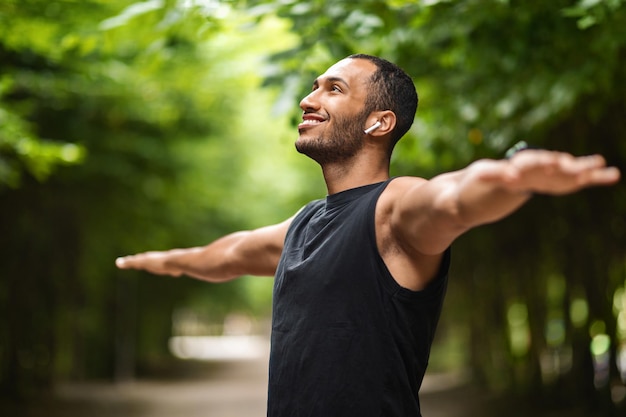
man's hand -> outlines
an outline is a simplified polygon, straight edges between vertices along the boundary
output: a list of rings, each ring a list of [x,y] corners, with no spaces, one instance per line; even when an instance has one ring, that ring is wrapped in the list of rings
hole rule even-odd
[[[612,185],[620,179],[620,171],[614,167],[607,167],[605,159],[599,155],[576,157],[568,153],[529,149],[515,154],[510,160],[500,161],[504,166],[487,164],[479,175],[482,180],[497,182],[505,189],[514,192],[524,192],[557,195],[562,195],[572,193],[588,187]]]
[[[274,276],[282,251],[286,234],[293,217],[280,223],[251,230],[235,232],[222,237],[204,246],[184,248],[179,248],[163,251],[151,251],[115,259],[117,267],[121,269],[140,269],[154,274],[167,275],[178,277],[183,275],[211,282],[224,282],[243,275]]]
[[[148,252],[117,258],[115,262],[117,267],[121,269],[133,269],[144,270],[154,274],[163,275],[168,275],[178,277],[182,275],[182,271],[175,269],[168,265],[168,259],[172,256],[172,252],[152,251]]]

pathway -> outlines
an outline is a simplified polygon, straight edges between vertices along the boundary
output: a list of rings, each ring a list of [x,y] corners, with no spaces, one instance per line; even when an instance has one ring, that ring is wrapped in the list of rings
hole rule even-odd
[[[183,369],[184,378],[180,375],[167,378],[149,379],[120,384],[99,383],[69,384],[59,386],[54,399],[44,403],[33,405],[27,410],[23,409],[9,410],[11,416],[38,417],[236,417],[265,417],[267,373],[267,356],[254,360],[219,363],[184,362]],[[421,397],[424,417],[457,417],[486,416],[484,409],[488,401],[486,397],[469,387],[459,384],[457,380],[447,375],[428,375],[425,379]]]

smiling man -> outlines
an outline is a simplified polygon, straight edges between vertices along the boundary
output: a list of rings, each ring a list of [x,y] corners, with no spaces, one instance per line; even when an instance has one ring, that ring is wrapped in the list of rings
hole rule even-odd
[[[447,284],[451,245],[458,236],[477,226],[502,219],[523,205],[535,193],[563,195],[588,187],[615,184],[621,175],[617,169],[606,166],[601,156],[574,157],[570,154],[539,150],[524,150],[505,160],[480,160],[461,170],[426,179],[414,177],[389,178],[390,155],[396,143],[411,127],[417,107],[417,96],[411,78],[391,62],[372,56],[356,54],[338,62],[315,80],[311,93],[300,102],[303,113],[295,148],[320,164],[328,190],[326,198],[313,201],[282,223],[254,230],[233,233],[202,247],[143,253],[117,259],[117,265],[124,269],[143,269],[157,274],[186,275],[211,282],[222,282],[244,275],[275,275],[267,416],[273,417],[421,416],[418,393],[424,375]]]

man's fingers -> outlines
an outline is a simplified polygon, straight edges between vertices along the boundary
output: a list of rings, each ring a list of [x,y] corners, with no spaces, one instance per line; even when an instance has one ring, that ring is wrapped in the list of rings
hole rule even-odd
[[[563,168],[568,168],[579,172],[592,170],[606,168],[606,161],[602,156],[598,155],[589,155],[587,156],[577,157],[571,160],[571,163],[565,163]]]
[[[596,169],[589,171],[588,177],[586,182],[589,184],[602,185],[611,185],[619,181],[621,174],[619,170],[615,167],[606,167],[608,168]]]
[[[130,266],[128,260],[129,257],[118,257],[115,261],[116,266],[121,269],[126,269],[130,268]]]
[[[142,266],[141,264],[142,258],[146,259],[146,256],[141,254],[137,255],[131,255],[120,257],[118,257],[115,261],[116,266],[121,269],[126,269],[141,268]]]
[[[569,167],[578,177],[579,186],[604,185],[612,185],[620,179],[620,171],[615,167],[606,167],[606,160],[600,155],[590,155],[588,156],[578,157],[574,159],[571,167]]]
[[[620,171],[614,167],[607,167],[605,158],[600,155],[592,155],[576,157],[568,153],[538,150],[527,150],[516,155],[506,162],[502,161],[498,164],[483,164],[479,175],[482,180],[487,181],[498,182],[510,190],[517,190],[558,195],[572,193],[587,187],[596,186],[612,185],[620,179]]]
[[[182,276],[182,272],[168,267],[166,266],[164,261],[167,255],[163,252],[154,251],[156,252],[148,252],[120,257],[118,257],[115,261],[116,266],[121,269],[129,269],[144,270],[151,273],[161,275],[170,275],[176,277]]]

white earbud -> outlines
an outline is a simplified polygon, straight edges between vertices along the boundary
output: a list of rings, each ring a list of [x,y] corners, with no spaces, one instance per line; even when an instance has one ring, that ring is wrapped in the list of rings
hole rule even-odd
[[[380,127],[381,125],[380,121],[377,121],[375,124],[365,130],[364,131],[365,134],[369,134]]]

